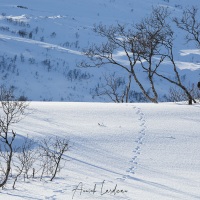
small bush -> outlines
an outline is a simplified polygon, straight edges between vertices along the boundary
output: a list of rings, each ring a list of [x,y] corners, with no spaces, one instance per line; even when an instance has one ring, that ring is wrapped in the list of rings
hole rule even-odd
[[[28,98],[26,96],[22,95],[18,98],[18,101],[28,101]]]
[[[82,80],[85,80],[90,78],[91,76],[89,73],[83,72],[79,69],[72,69],[74,70],[69,70],[69,71],[66,76],[67,76],[68,79],[72,81],[75,80],[80,80],[78,81]]]
[[[17,6],[18,8],[27,9],[29,9],[27,7],[23,6]]]
[[[21,37],[25,37],[29,35],[28,34],[25,30],[19,30],[18,33]]]

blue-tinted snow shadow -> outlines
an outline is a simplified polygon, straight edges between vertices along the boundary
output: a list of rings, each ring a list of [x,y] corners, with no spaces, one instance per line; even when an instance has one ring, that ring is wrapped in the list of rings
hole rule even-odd
[[[186,196],[191,199],[191,198],[196,199],[200,199],[200,195],[198,196],[194,194],[189,193],[186,191],[179,190],[169,186],[162,184],[151,181],[149,181],[142,179],[131,176],[128,175],[128,176],[118,172],[113,171],[109,169],[104,168],[100,166],[98,166],[94,164],[89,163],[79,159],[74,158],[70,156],[66,156],[66,155],[64,156],[72,161],[75,161],[86,165],[103,171],[111,173],[115,175],[123,177],[126,176],[126,179],[131,180],[135,182],[143,183],[144,185],[153,187],[154,188],[160,189],[166,192],[170,192],[175,194],[182,195]],[[168,195],[164,194],[162,195],[173,197],[173,195]],[[152,192],[156,192],[156,190],[151,190]],[[145,190],[147,189],[146,187]],[[141,189],[143,189],[142,187]],[[149,191],[149,188],[148,189]]]
[[[187,196],[191,198],[198,199],[200,199],[200,195],[198,196],[193,194],[187,193],[189,192],[179,190],[169,186],[167,186],[163,184],[157,183],[152,181],[148,181],[134,177],[128,176],[127,178],[131,180],[137,181],[146,184],[144,185],[149,185],[154,187],[157,188],[167,191],[182,195]]]
[[[39,200],[43,200],[43,198],[38,198],[24,195],[15,194],[12,192],[13,193],[9,192],[6,192],[6,195],[14,197],[17,197],[23,199],[28,199]],[[1,195],[1,191],[0,193]]]
[[[27,144],[31,142],[33,142],[33,143],[30,147],[30,149],[32,149],[36,147],[37,143],[30,138],[29,137],[17,134],[16,134],[15,138],[12,144],[13,150],[16,152],[20,152],[20,148],[18,147],[20,147],[25,143],[23,142],[27,142]],[[5,143],[0,140],[0,147],[2,152],[5,152],[6,151],[5,147]],[[8,138],[8,141],[11,142],[12,138],[12,133],[11,133]]]

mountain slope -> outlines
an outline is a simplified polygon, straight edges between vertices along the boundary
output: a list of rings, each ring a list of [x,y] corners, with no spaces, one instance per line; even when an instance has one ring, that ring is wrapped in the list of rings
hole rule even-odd
[[[188,1],[147,0],[138,2],[138,1],[129,0],[125,2],[118,0],[103,0],[105,1],[79,0],[73,1],[53,0],[33,1],[2,0],[0,3],[1,10],[0,21],[0,45],[1,43],[0,58],[1,85],[14,86],[18,94],[26,96],[31,100],[75,101],[111,101],[106,97],[97,97],[93,98],[94,89],[103,83],[103,74],[111,74],[114,72],[118,75],[127,79],[127,73],[120,69],[111,67],[108,68],[104,67],[100,69],[92,68],[87,69],[77,68],[76,64],[84,58],[82,54],[82,49],[93,43],[101,43],[102,39],[96,36],[92,30],[93,25],[101,23],[108,25],[119,23],[128,24],[139,21],[143,17],[151,13],[152,6],[167,6],[174,16],[179,16],[184,8],[193,5],[199,6],[197,1],[193,0],[188,3]],[[196,84],[199,79],[199,73],[200,69],[199,58],[200,52],[193,45],[186,45],[182,39],[184,37],[178,37],[176,45],[176,60],[181,71],[180,72],[184,80],[186,85]],[[157,79],[156,84],[159,94],[161,100],[165,100],[164,97],[168,92],[170,85]],[[146,84],[147,89],[149,87],[144,75],[141,73],[140,77]],[[131,90],[140,92],[133,82]],[[184,34],[176,30],[177,36]],[[132,101],[137,101],[133,97]]]

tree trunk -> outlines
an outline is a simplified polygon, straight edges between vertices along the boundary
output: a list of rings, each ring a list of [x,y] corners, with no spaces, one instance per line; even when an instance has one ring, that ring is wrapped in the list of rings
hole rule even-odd
[[[129,93],[131,85],[131,75],[132,77],[131,73],[129,76],[129,80],[126,90],[126,103],[130,102],[129,101]]]
[[[153,97],[155,98],[150,97],[140,82],[137,77],[134,71],[135,70],[132,70],[132,74],[136,82],[140,88],[147,99],[154,103],[158,103],[157,98],[157,96]]]
[[[6,183],[8,179],[10,173],[11,167],[11,162],[13,154],[13,150],[11,145],[8,144],[8,146],[10,150],[8,157],[7,163],[7,167],[4,180],[0,183],[0,188],[4,186]]]

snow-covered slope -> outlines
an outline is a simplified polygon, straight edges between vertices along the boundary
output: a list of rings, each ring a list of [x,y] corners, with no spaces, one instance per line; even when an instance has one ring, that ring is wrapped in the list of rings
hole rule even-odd
[[[53,182],[48,181],[48,177],[41,181],[37,177],[28,179],[24,182],[21,176],[16,185],[16,190],[12,190],[13,178],[9,179],[8,183],[4,189],[0,191],[0,199],[8,200],[35,199],[41,200],[44,199],[54,200],[73,199],[79,200],[83,199],[130,200],[195,200],[200,199],[200,153],[199,155],[200,144],[199,125],[200,121],[199,117],[200,107],[199,105],[190,106],[182,104],[165,103],[155,104],[124,104],[102,103],[79,103],[31,102],[29,110],[30,114],[13,128],[18,133],[17,138],[18,143],[25,136],[40,140],[52,136],[58,136],[69,139],[70,143],[70,147],[69,151],[65,153],[66,162],[64,167]],[[92,191],[96,183],[96,188],[94,194]],[[11,174],[15,175],[14,169]]]
[[[1,10],[0,19],[0,61],[1,85],[14,86],[18,94],[26,96],[31,100],[77,101],[106,101],[110,100],[106,98],[92,98],[93,91],[97,85],[103,82],[102,74],[115,72],[122,77],[127,77],[127,73],[117,68],[85,69],[76,67],[77,63],[85,57],[81,54],[82,49],[94,42],[101,42],[101,38],[97,37],[92,30],[93,25],[101,23],[108,25],[116,24],[116,22],[129,24],[141,20],[141,18],[150,14],[152,7],[157,5],[169,7],[174,16],[180,16],[184,8],[194,5],[199,6],[198,0],[193,0],[189,1],[185,0],[147,0],[143,1],[131,0],[124,1],[118,0],[75,0],[41,0],[43,1],[35,0],[1,0],[0,5]],[[176,60],[181,70],[181,74],[185,81],[186,86],[195,83],[199,80],[199,72],[200,68],[199,61],[199,51],[193,45],[186,45],[182,39],[183,33],[176,30],[177,37],[176,50]],[[163,95],[168,94],[169,84],[161,81],[158,79],[156,84],[162,101]],[[133,82],[132,90],[139,91]],[[146,79],[141,75],[140,79]]]

